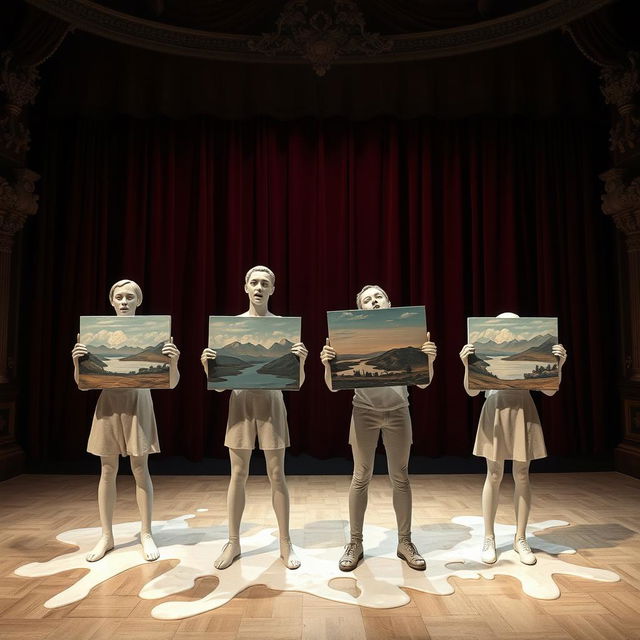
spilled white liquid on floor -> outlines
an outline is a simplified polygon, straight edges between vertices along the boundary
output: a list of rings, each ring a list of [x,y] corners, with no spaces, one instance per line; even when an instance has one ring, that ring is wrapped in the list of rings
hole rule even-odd
[[[451,522],[415,528],[411,537],[427,562],[427,571],[414,571],[396,556],[397,532],[382,527],[364,525],[364,561],[351,573],[340,572],[338,563],[348,531],[344,521],[315,522],[291,533],[294,546],[302,565],[298,570],[287,570],[279,558],[277,530],[245,525],[243,531],[256,531],[241,537],[242,556],[226,570],[216,570],[212,564],[226,542],[227,526],[189,527],[192,514],[168,520],[153,522],[153,534],[162,560],[177,560],[178,564],[144,585],[138,596],[147,599],[165,598],[192,588],[199,577],[216,576],[220,582],[209,594],[199,600],[162,602],[151,611],[154,618],[177,619],[193,616],[222,606],[251,585],[263,585],[275,590],[304,592],[339,602],[377,608],[397,607],[409,603],[409,597],[400,587],[441,595],[455,592],[448,578],[475,579],[492,579],[497,575],[511,576],[520,581],[524,593],[534,598],[551,599],[561,596],[553,575],[570,575],[597,581],[617,582],[620,576],[610,571],[566,562],[563,557],[575,553],[574,549],[549,542],[536,534],[546,529],[567,526],[568,522],[553,520],[531,524],[527,531],[529,544],[536,554],[537,565],[524,566],[512,548],[515,526],[497,524],[495,529],[498,560],[494,565],[486,565],[479,561],[483,538],[482,518],[466,516],[453,518]],[[114,525],[115,549],[98,562],[90,563],[84,559],[101,535],[100,528],[75,529],[58,534],[57,540],[79,547],[76,551],[58,556],[48,561],[23,565],[14,572],[25,577],[47,576],[74,569],[87,569],[87,574],[43,604],[48,608],[61,607],[78,601],[87,596],[93,587],[129,569],[145,563],[139,543],[139,521]],[[331,586],[333,579],[346,577],[355,579],[357,596]]]

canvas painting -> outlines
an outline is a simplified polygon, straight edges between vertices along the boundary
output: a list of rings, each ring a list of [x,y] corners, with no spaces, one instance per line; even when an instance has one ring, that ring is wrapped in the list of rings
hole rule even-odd
[[[425,384],[429,383],[428,357],[420,350],[426,339],[426,316],[424,306],[370,310],[331,311],[327,313],[330,342],[337,354],[331,365],[333,389],[351,389],[367,387]]]
[[[559,382],[557,358],[552,354],[552,347],[558,343],[558,333],[557,318],[538,317],[502,318],[468,317],[468,342],[475,345],[475,354],[469,357],[469,371],[468,384],[470,389],[479,390],[500,389],[550,390],[559,388]]]
[[[299,359],[291,352],[292,345],[300,341],[301,317],[279,317],[267,316],[261,317],[209,316],[209,347],[216,351],[216,360],[209,360],[207,389],[278,389],[299,390]]]
[[[79,360],[79,389],[139,388],[155,388],[166,389],[170,388],[170,378],[169,357],[162,354],[163,345],[170,340],[171,316],[160,316],[143,315],[139,316],[80,316],[80,342],[86,345],[89,353]]]

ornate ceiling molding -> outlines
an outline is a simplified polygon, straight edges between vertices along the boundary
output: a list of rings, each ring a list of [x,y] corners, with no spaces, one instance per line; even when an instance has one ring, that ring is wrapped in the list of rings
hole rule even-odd
[[[309,59],[299,52],[293,53],[285,49],[271,52],[268,56],[260,50],[251,50],[249,41],[256,42],[256,35],[234,35],[177,27],[139,18],[109,9],[89,0],[26,0],[32,5],[69,23],[72,27],[127,44],[161,52],[209,59],[268,63],[309,64]],[[470,53],[501,46],[557,29],[590,13],[615,0],[548,0],[532,8],[496,19],[457,28],[389,36],[383,39],[392,43],[388,51],[380,51],[373,57],[357,50],[343,51],[330,64],[389,62],[430,59]]]

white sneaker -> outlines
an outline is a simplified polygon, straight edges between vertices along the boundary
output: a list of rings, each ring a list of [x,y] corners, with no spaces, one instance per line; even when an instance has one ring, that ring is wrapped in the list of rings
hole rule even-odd
[[[496,552],[495,540],[494,536],[488,536],[484,538],[481,557],[482,562],[487,564],[491,564],[495,563],[497,559]]]
[[[515,539],[513,547],[518,554],[521,562],[526,565],[533,565],[537,562],[536,558],[526,540],[523,536],[519,538]]]

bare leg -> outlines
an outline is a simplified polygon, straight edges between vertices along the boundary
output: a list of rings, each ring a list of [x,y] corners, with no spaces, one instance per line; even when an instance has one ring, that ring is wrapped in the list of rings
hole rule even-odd
[[[102,536],[94,548],[86,555],[86,561],[93,562],[100,560],[109,551],[114,548],[113,529],[112,531],[114,509],[116,497],[116,481],[119,461],[119,457],[117,456],[101,456],[101,474],[98,489],[98,501],[99,513],[102,530]]]
[[[536,559],[529,546],[526,540],[526,529],[530,512],[531,500],[531,493],[529,479],[529,462],[521,462],[513,460],[513,476],[515,485],[514,496],[514,505],[517,527],[514,545],[515,550],[519,553],[520,559],[524,564],[531,565],[536,563]]]
[[[529,479],[529,462],[520,462],[513,460],[513,476],[515,485],[514,496],[514,505],[517,527],[516,538],[526,537],[526,527],[527,527],[531,503],[531,493]]]
[[[263,451],[265,458],[269,480],[271,485],[272,503],[278,524],[280,545],[280,556],[287,569],[297,569],[301,564],[293,549],[290,538],[289,526],[290,503],[284,468],[285,449],[277,449]]]
[[[152,536],[153,487],[150,475],[148,469],[148,455],[140,456],[131,456],[131,466],[136,485],[136,498],[141,518],[141,541],[144,556],[147,561],[152,561],[157,559],[160,555]]]
[[[503,475],[504,465],[503,461],[494,461],[487,459],[487,474],[482,493],[482,505],[485,535],[482,553],[482,561],[492,565],[496,560],[494,525],[499,501],[499,490]]]
[[[245,504],[245,486],[249,471],[249,467],[252,450],[248,449],[230,449],[229,452],[231,464],[231,475],[227,497],[229,528],[229,539],[213,565],[218,569],[227,569],[241,554],[240,540],[240,526]]]

